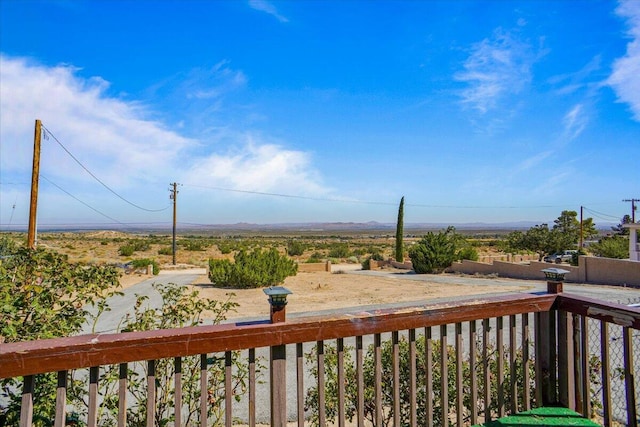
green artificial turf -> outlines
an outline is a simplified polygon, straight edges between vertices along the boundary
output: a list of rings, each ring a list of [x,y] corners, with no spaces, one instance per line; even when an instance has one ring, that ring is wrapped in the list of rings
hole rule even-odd
[[[558,407],[543,407],[505,417],[483,424],[477,425],[477,427],[483,427],[530,426],[549,426],[570,427],[575,426],[594,427],[598,427],[599,425],[590,420],[584,418],[579,414],[566,408]]]

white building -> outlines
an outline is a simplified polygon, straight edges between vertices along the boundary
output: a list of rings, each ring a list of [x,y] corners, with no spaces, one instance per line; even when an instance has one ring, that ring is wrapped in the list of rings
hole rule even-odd
[[[623,224],[623,227],[630,229],[629,242],[629,251],[630,255],[629,259],[633,261],[640,261],[640,243],[638,243],[638,230],[640,230],[640,223],[632,223],[628,224]]]

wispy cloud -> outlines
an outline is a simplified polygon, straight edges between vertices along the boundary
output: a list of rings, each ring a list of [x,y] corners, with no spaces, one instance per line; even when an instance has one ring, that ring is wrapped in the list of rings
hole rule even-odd
[[[47,67],[22,58],[0,56],[0,166],[3,182],[30,177],[34,120],[39,119],[83,164],[108,185],[120,190],[129,190],[145,198],[151,186],[161,192],[162,200],[166,200],[165,185],[175,180],[200,185],[210,185],[214,177],[217,184],[240,190],[267,191],[310,195],[327,194],[307,152],[287,149],[285,141],[275,141],[232,128],[222,128],[209,139],[188,138],[153,118],[159,114],[148,105],[109,96],[107,92],[108,82],[101,78],[84,79],[78,76],[78,70],[70,66]],[[51,139],[43,141],[41,173],[58,183],[64,182],[66,190],[76,194],[74,190],[95,182]],[[238,72],[229,72],[229,82],[244,80]],[[0,192],[5,193],[8,188],[1,186]]]
[[[607,83],[613,88],[617,95],[620,102],[627,103],[630,107],[636,121],[640,121],[640,2],[633,0],[622,0],[615,12],[626,20],[628,27],[628,36],[632,39],[627,45],[626,54],[622,57],[617,59],[613,64],[612,74],[608,78]]]
[[[455,80],[465,83],[467,87],[460,92],[463,104],[483,114],[496,107],[501,100],[508,95],[516,94],[523,90],[531,81],[531,66],[535,60],[535,55],[530,44],[517,38],[514,33],[499,28],[494,31],[492,36],[477,43],[472,46],[470,55],[463,65],[464,71],[457,72],[454,76]]]
[[[586,126],[588,122],[587,116],[584,111],[584,108],[582,104],[576,104],[570,111],[566,113],[563,119],[563,125],[564,129],[563,134],[565,140],[572,140],[578,137],[582,133]]]
[[[285,23],[289,21],[285,16],[281,15],[273,4],[265,0],[249,0],[249,6],[254,9],[259,11],[264,12],[275,17],[279,22]]]

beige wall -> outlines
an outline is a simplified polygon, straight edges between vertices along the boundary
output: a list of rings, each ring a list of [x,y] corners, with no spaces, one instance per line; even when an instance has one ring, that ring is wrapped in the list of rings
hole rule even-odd
[[[331,261],[315,263],[302,263],[298,264],[298,272],[331,272]]]
[[[640,286],[640,262],[635,262],[628,260],[580,256],[578,267],[563,264],[559,265],[533,261],[529,264],[518,264],[496,261],[491,264],[469,261],[455,262],[447,271],[469,274],[496,274],[502,277],[543,280],[545,276],[541,269],[556,267],[571,271],[566,276],[567,282],[594,283],[608,285],[619,285]]]

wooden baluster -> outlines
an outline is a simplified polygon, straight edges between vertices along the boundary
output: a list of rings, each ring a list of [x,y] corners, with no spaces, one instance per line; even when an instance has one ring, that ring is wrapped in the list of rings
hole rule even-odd
[[[497,389],[498,411],[498,418],[505,416],[505,409],[504,392],[505,388],[504,379],[504,331],[503,324],[504,320],[502,316],[496,318],[496,343],[498,355],[497,358]]]
[[[416,329],[409,329],[409,374],[410,382],[409,386],[410,404],[410,426],[414,427],[417,426],[417,389],[416,378],[417,374],[416,363],[417,356],[416,355]]]
[[[232,351],[225,351],[225,373],[224,377],[225,387],[225,427],[232,427],[233,421],[233,416],[232,403],[233,399],[232,376]]]
[[[304,425],[304,379],[304,360],[303,343],[296,343],[296,378],[297,400],[297,419],[298,427],[303,427]]]
[[[601,369],[602,381],[602,390],[603,420],[604,426],[608,427],[612,425],[612,415],[611,411],[612,407],[611,394],[610,369],[609,346],[609,337],[608,324],[604,321],[600,321],[601,331],[601,361],[602,365]]]
[[[344,361],[344,340],[341,338],[337,338],[337,370],[338,392],[338,427],[345,427],[345,384]]]
[[[356,365],[357,387],[357,423],[358,427],[364,427],[364,376],[363,361],[364,357],[363,342],[362,336],[356,336]]]
[[[522,363],[523,371],[523,410],[527,411],[531,409],[531,401],[530,384],[531,380],[530,375],[531,362],[529,349],[530,345],[529,317],[529,313],[523,313],[521,318],[522,330],[522,351],[523,365]]]
[[[399,352],[399,335],[398,331],[392,331],[392,356],[393,396],[393,414],[394,426],[400,426],[400,382],[399,361],[400,357]]]
[[[517,361],[516,354],[517,350],[516,333],[516,315],[509,315],[509,351],[510,373],[510,385],[511,405],[510,409],[511,413],[518,413],[518,402],[517,379]]]
[[[425,360],[426,384],[425,403],[427,420],[426,421],[426,425],[430,427],[433,426],[434,397],[433,388],[433,355],[432,332],[432,327],[425,327]]]
[[[64,427],[66,423],[66,399],[68,371],[59,371],[57,374],[56,404],[54,427]]]
[[[325,389],[325,382],[324,341],[317,341],[317,368],[318,376],[317,380],[318,384],[318,397],[319,419],[318,417],[319,426],[326,426]]]
[[[638,419],[636,405],[636,400],[634,376],[634,358],[632,342],[632,338],[633,330],[628,327],[623,327],[624,366],[625,376],[625,386],[627,409],[627,426],[638,427]]]
[[[470,421],[472,425],[477,424],[478,414],[478,392],[477,369],[477,329],[476,320],[469,321],[469,349],[470,383],[471,400],[470,415]]]
[[[123,363],[119,365],[118,396],[118,418],[117,422],[119,427],[126,427],[127,406],[126,401],[127,392],[128,370],[128,363]],[[176,423],[177,427],[181,424]]]
[[[463,423],[464,404],[463,399],[463,377],[462,362],[463,357],[462,353],[463,349],[462,336],[462,323],[455,323],[455,334],[456,370],[456,407],[457,425],[462,427]]]
[[[441,380],[441,404],[442,426],[447,427],[449,424],[448,389],[448,354],[447,331],[447,325],[440,325],[440,333],[441,351],[440,358]]]
[[[155,427],[156,397],[156,364],[155,360],[151,360],[147,362],[148,369],[147,378],[147,402],[146,425],[148,427]]]
[[[249,362],[249,402],[248,415],[249,427],[255,427],[256,421],[256,364],[255,349],[251,348],[248,352]]]
[[[381,334],[374,334],[374,370],[375,384],[374,388],[375,408],[375,414],[376,426],[382,426],[382,388],[381,390],[382,377],[381,345]]]
[[[201,426],[206,426],[208,417],[208,360],[207,354],[201,354],[200,357],[200,412],[199,410],[200,418],[199,416]]]
[[[97,407],[98,389],[99,367],[90,367],[89,395],[89,399],[88,414],[87,427],[97,427]]]
[[[176,427],[182,427],[182,361],[181,357],[174,357],[174,385],[175,389],[174,398],[175,405],[174,410],[174,423]]]
[[[28,375],[23,378],[23,389],[21,403],[20,423],[20,427],[32,427],[33,409],[33,397],[35,378],[33,375]]]

